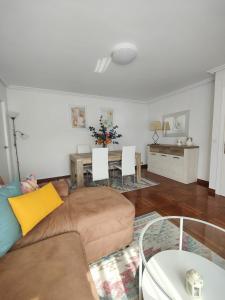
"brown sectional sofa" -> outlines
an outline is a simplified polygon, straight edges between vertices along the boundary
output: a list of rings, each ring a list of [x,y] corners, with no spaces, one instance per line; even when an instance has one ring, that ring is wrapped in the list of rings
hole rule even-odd
[[[135,212],[134,207],[124,196],[112,189],[104,187],[95,187],[93,188],[84,188],[78,189],[66,197],[63,197],[64,203],[35,227],[31,232],[17,242],[9,253],[0,259],[0,299],[9,300],[53,300],[70,299],[89,300],[98,298],[87,264],[124,247],[132,241],[133,235],[133,221]]]

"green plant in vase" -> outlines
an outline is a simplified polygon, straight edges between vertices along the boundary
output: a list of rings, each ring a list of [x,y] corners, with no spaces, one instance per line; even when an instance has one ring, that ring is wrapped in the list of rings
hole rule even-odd
[[[122,135],[117,133],[116,129],[118,128],[118,125],[113,126],[111,129],[108,129],[103,123],[103,117],[101,116],[99,120],[100,126],[100,127],[97,132],[94,126],[89,126],[89,129],[91,133],[91,136],[95,138],[95,144],[102,145],[103,147],[107,147],[107,145],[112,143],[115,144],[119,144],[119,141],[118,143],[117,139],[122,137]]]

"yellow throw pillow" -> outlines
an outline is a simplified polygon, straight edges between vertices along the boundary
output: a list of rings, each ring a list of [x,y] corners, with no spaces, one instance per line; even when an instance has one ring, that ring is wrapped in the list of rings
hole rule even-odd
[[[61,199],[55,189],[51,183],[50,183],[36,191],[26,194],[8,199],[9,202],[17,219],[21,226],[23,236],[24,236],[43,219],[54,210],[64,202]]]

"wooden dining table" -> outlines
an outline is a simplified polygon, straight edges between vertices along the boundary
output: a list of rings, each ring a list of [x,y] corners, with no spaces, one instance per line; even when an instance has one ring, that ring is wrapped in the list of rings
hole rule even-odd
[[[84,185],[84,165],[88,165],[92,164],[92,153],[84,153],[80,154],[76,153],[74,154],[70,154],[70,160],[71,178],[72,185],[76,182],[77,187],[83,187]],[[136,178],[137,182],[140,182],[141,178],[141,153],[137,152],[135,153],[136,165]],[[108,158],[109,162],[117,161],[121,161],[122,159],[122,150],[117,150],[115,151],[109,151],[108,154]]]

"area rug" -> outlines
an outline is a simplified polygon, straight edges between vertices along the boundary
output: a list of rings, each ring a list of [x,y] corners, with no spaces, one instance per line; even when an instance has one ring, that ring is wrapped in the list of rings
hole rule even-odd
[[[103,258],[97,262],[90,265],[91,273],[96,286],[99,297],[102,300],[138,300],[138,271],[139,257],[138,240],[142,229],[148,222],[161,216],[158,213],[154,212],[149,214],[136,218],[134,224],[134,239],[131,245],[125,249],[117,252],[107,257]],[[177,226],[168,221],[161,222],[158,222],[144,239],[144,247],[145,255],[149,257],[158,252],[163,250],[174,249],[178,247],[179,239],[179,230]],[[183,249],[189,251],[190,251],[205,257],[219,265],[225,269],[225,260],[222,258],[188,234],[184,233],[183,238]]]
[[[158,185],[158,183],[152,181],[142,177],[140,181],[141,182],[134,182],[133,177],[134,176],[128,176],[124,178],[124,181],[122,186],[121,176],[113,176],[115,177],[111,177],[109,181],[109,186],[115,189],[121,193],[137,190]],[[104,180],[96,182],[91,181],[87,179],[85,181],[85,185],[88,186],[108,186],[108,184],[107,180]]]

